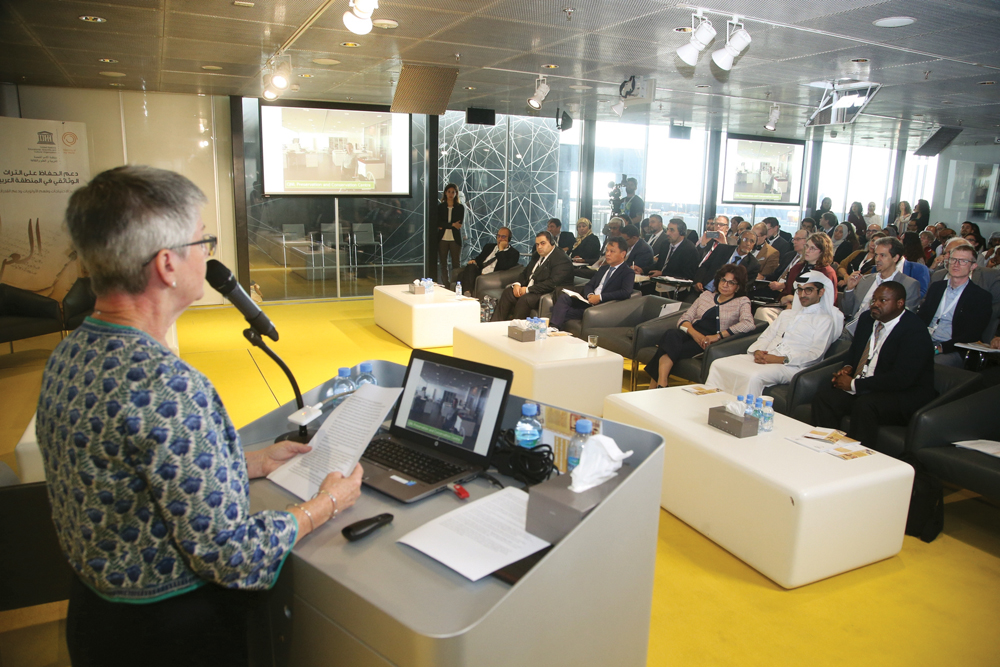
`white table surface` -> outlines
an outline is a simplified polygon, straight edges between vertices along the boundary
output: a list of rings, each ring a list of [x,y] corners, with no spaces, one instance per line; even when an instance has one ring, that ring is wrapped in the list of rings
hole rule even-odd
[[[376,324],[413,348],[447,347],[452,345],[452,330],[455,326],[478,324],[480,319],[480,305],[477,300],[469,298],[457,298],[454,292],[437,286],[431,294],[410,294],[408,284],[378,286],[374,287],[374,318]]]
[[[517,395],[599,417],[603,412],[605,396],[622,391],[623,356],[601,348],[591,349],[585,341],[571,336],[559,336],[531,342],[520,342],[507,337],[508,321],[454,327],[453,355],[460,358],[510,369],[515,373],[511,392]]]
[[[794,588],[890,557],[901,550],[913,477],[913,467],[880,453],[847,461],[794,444],[786,437],[802,435],[812,427],[780,414],[775,416],[774,432],[741,439],[707,425],[708,409],[736,399],[725,393],[696,396],[677,387],[607,397],[603,417],[663,434],[666,448],[661,506],[784,588]]]

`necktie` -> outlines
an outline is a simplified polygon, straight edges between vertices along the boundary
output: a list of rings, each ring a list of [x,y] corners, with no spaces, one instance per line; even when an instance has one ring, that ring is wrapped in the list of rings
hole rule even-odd
[[[869,359],[872,351],[877,348],[878,339],[884,327],[883,322],[876,322],[875,327],[855,370],[854,378],[863,377],[861,374]]]
[[[618,267],[610,267],[603,278],[602,278],[601,282],[597,288],[594,293],[599,296],[601,296],[603,288],[610,276],[615,270]]]
[[[532,270],[531,274],[529,275],[529,279],[527,287],[533,287],[533,277],[535,273],[545,261],[547,259],[548,255],[541,257]]]
[[[668,252],[664,261],[664,268],[669,262],[671,257],[673,252],[674,252],[674,246],[670,246],[668,250]]]

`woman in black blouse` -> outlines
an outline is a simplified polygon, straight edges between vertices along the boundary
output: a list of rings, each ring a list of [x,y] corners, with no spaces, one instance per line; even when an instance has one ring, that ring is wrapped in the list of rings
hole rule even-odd
[[[437,226],[437,236],[439,255],[439,265],[442,277],[441,282],[446,288],[451,289],[451,273],[448,267],[448,256],[451,256],[452,270],[460,268],[460,258],[462,242],[461,230],[464,221],[465,207],[458,200],[458,192],[456,184],[448,184],[445,189],[440,203],[438,207]]]
[[[581,217],[577,223],[577,236],[574,244],[572,247],[570,254],[574,262],[582,262],[589,265],[597,261],[601,254],[601,244],[597,236],[592,233],[592,225],[589,219]]]

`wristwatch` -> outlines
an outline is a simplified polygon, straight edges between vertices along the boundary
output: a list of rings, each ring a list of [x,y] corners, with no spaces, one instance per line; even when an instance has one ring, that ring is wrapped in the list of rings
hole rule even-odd
[[[787,356],[784,356],[782,361],[783,365],[787,365],[789,362],[789,360]]]

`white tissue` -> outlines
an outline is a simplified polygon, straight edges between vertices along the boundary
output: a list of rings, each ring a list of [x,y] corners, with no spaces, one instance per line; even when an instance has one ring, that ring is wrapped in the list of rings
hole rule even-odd
[[[511,320],[508,324],[518,329],[523,330],[527,330],[531,328],[531,324],[526,320]]]
[[[578,466],[570,473],[573,480],[569,490],[579,493],[597,486],[614,477],[622,465],[622,461],[632,455],[632,450],[623,453],[612,438],[602,435],[591,435],[584,448]]]
[[[725,404],[726,411],[734,415],[739,416],[743,416],[745,412],[745,404],[738,401],[730,401]]]

